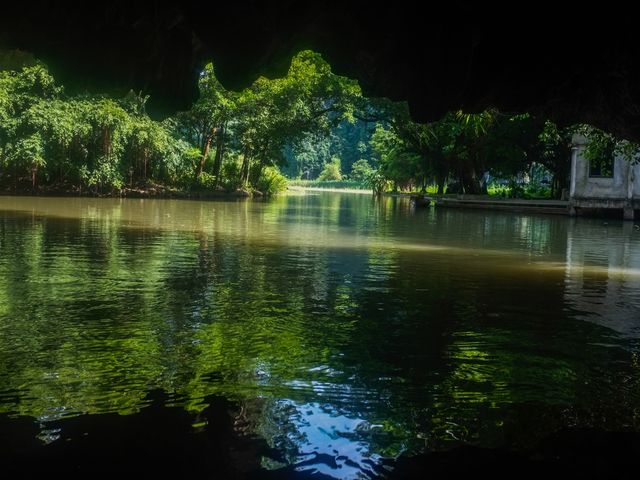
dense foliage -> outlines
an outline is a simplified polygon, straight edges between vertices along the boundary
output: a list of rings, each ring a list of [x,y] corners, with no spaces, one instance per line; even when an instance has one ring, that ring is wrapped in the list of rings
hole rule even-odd
[[[91,189],[96,192],[112,192],[128,188],[142,188],[157,184],[185,189],[214,190],[261,190],[268,194],[284,189],[287,183],[277,168],[285,163],[285,146],[297,146],[311,133],[321,135],[351,116],[355,98],[361,97],[357,82],[332,74],[329,65],[316,53],[305,51],[295,56],[287,76],[277,79],[259,78],[253,85],[239,93],[227,91],[216,79],[212,63],[201,72],[199,83],[200,98],[190,110],[160,122],[151,119],[144,110],[148,97],[132,92],[118,100],[101,96],[67,96],[43,64],[37,64],[0,72],[0,182],[15,189],[51,187],[73,190]]]
[[[460,193],[482,193],[523,194],[525,184],[533,195],[560,196],[568,184],[572,135],[579,133],[590,139],[586,154],[592,161],[617,155],[633,157],[638,147],[586,125],[561,127],[546,119],[528,114],[510,115],[493,110],[472,114],[451,111],[438,121],[427,124],[413,123],[405,104],[363,97],[356,81],[335,75],[319,54],[305,50],[294,57],[286,77],[275,79],[260,78],[242,92],[227,91],[218,81],[212,64],[206,65],[199,76],[199,98],[191,109],[159,122],[150,118],[144,110],[148,97],[132,91],[122,99],[85,95],[68,96],[44,66],[29,56],[11,56],[0,64],[0,186],[10,190],[49,189],[113,194],[126,190],[162,187],[191,191],[258,191],[270,194],[286,188],[286,179],[353,182],[380,191],[389,189]]]

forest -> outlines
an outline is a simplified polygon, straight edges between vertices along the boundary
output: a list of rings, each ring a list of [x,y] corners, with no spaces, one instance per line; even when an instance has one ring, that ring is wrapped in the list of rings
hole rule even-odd
[[[163,119],[150,118],[146,106],[150,96],[132,91],[120,96],[83,93],[67,94],[44,64],[29,55],[7,52],[0,56],[0,189],[7,192],[53,192],[110,195],[128,195],[134,192],[274,194],[285,189],[289,179],[370,188],[377,192],[394,191],[417,191],[437,193],[493,193],[512,196],[560,197],[568,184],[572,134],[579,132],[591,139],[587,153],[595,162],[618,153],[633,157],[638,147],[588,125],[558,125],[543,116],[526,113],[515,114],[490,110],[478,113],[450,112],[438,121],[422,125],[412,120],[406,103],[365,97],[356,81],[333,73],[329,64],[316,52],[302,51],[294,56],[285,78],[260,78],[240,93],[228,90],[217,80],[212,62],[203,67],[198,80],[199,99],[189,109]]]

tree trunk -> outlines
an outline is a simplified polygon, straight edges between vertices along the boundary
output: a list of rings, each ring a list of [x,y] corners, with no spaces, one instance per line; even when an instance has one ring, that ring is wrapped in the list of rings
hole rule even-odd
[[[253,184],[256,185],[259,181],[262,174],[263,169],[265,165],[265,161],[267,156],[268,146],[269,146],[268,141],[261,152],[259,159],[258,164],[252,173],[253,173]]]
[[[428,154],[423,152],[421,156],[422,156],[423,172],[421,188],[421,193],[425,194],[427,190],[427,186],[429,174],[430,173],[429,162],[429,158]]]
[[[441,196],[442,195],[444,194],[444,187],[446,179],[447,178],[443,175],[438,174],[436,181],[437,183],[437,195]]]
[[[257,166],[254,168],[253,175],[253,183],[255,186],[259,182],[264,166],[264,161],[262,160],[260,161],[259,161]]]
[[[483,178],[484,170],[483,165],[478,156],[477,151],[470,152],[468,158],[464,159],[461,159],[461,182],[464,193],[469,194],[479,194],[486,193],[486,187],[484,184]],[[479,170],[482,174],[478,175]]]
[[[148,154],[148,152],[146,148],[143,151],[143,179],[146,184],[147,176]]]
[[[198,178],[203,173],[207,156],[208,156],[210,148],[212,138],[215,132],[213,127],[206,137],[204,144],[200,161],[199,166],[196,177]]]
[[[61,184],[63,183],[63,162],[61,159],[58,165],[58,183]],[[67,150],[67,159],[68,157],[68,148]]]
[[[220,182],[220,175],[222,163],[223,156],[225,127],[224,122],[218,129],[217,133],[216,144],[216,151],[214,159],[213,168],[212,173],[215,178],[215,185],[218,186]]]
[[[463,193],[470,194],[477,194],[486,193],[486,187],[483,187],[480,177],[479,179],[476,172],[473,168],[462,172],[461,177],[461,182],[463,189]]]
[[[246,148],[243,157],[243,161],[240,173],[240,178],[242,185],[246,187],[248,185],[250,168],[251,153],[249,148]]]
[[[444,189],[449,171],[449,166],[447,162],[443,156],[437,155],[435,162],[435,177],[437,188],[437,195],[444,195]]]

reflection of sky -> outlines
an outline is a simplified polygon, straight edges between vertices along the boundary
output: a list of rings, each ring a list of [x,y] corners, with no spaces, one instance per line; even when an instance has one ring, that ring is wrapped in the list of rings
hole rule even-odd
[[[40,198],[0,199],[0,209],[43,213],[44,221],[30,214],[5,220],[0,254],[0,354],[7,360],[0,372],[0,411],[36,417],[43,423],[84,412],[130,414],[145,406],[147,391],[163,387],[189,409],[203,409],[208,395],[226,395],[235,399],[267,399],[264,434],[301,471],[339,478],[364,478],[381,467],[382,458],[413,449],[419,434],[437,445],[460,439],[491,447],[501,437],[503,418],[486,410],[511,402],[583,402],[586,410],[605,402],[625,426],[636,417],[627,405],[638,401],[627,358],[600,346],[614,343],[607,330],[640,339],[640,233],[631,223],[609,222],[427,209],[410,214],[358,196],[352,205],[342,204],[339,196],[318,196],[318,202],[298,203],[284,197],[268,203],[47,199]],[[42,430],[45,443],[60,436],[55,429]],[[595,330],[579,319],[608,328]]]
[[[355,416],[348,416],[336,411],[332,405],[315,403],[300,403],[287,399],[278,401],[274,410],[286,413],[286,418],[279,418],[279,423],[283,428],[281,442],[286,444],[290,460],[296,466],[296,470],[315,474],[319,474],[338,479],[355,479],[372,478],[378,476],[376,472],[380,465],[381,457],[373,453],[370,440],[381,428]]]

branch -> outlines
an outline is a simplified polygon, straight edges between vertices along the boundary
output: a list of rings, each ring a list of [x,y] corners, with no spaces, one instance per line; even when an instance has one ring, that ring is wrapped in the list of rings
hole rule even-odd
[[[365,123],[370,123],[389,122],[390,120],[389,116],[382,114],[368,114],[355,112],[353,115],[356,119],[361,121]]]

